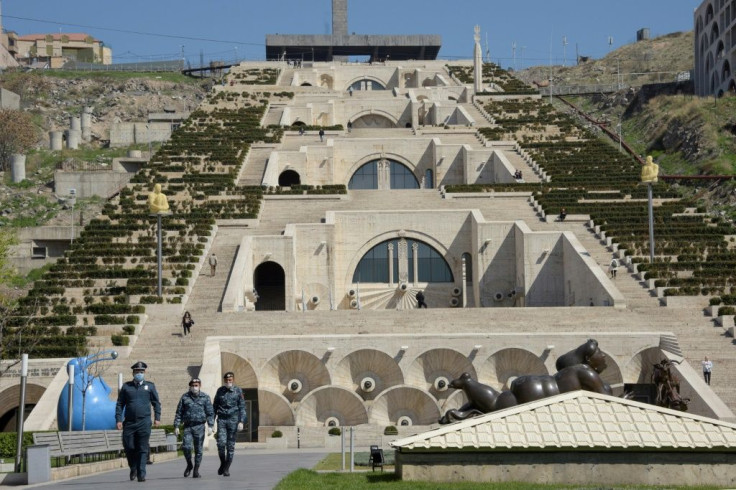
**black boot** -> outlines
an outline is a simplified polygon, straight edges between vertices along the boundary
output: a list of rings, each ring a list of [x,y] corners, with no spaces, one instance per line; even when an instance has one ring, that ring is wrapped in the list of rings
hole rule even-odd
[[[226,463],[226,456],[224,452],[219,452],[218,455],[219,455],[220,463],[221,463],[218,469],[218,475],[223,475],[224,470]]]
[[[187,466],[183,475],[184,477],[188,477],[191,473],[193,468],[193,466],[192,462],[190,458],[186,458]]]
[[[193,474],[193,478],[200,478],[201,476],[199,472],[199,464],[198,464],[194,466]]]
[[[228,477],[230,476],[229,469],[232,463],[232,459],[228,459],[223,470],[223,476]]]

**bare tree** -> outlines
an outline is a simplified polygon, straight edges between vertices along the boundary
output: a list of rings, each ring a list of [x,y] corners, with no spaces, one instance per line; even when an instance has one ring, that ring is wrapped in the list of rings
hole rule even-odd
[[[86,399],[88,390],[93,386],[95,379],[100,378],[110,367],[111,363],[103,363],[100,361],[113,360],[118,357],[118,353],[113,350],[102,350],[99,348],[93,353],[89,354],[84,358],[79,358],[78,361],[82,368],[80,389],[82,392],[82,431],[86,430]]]
[[[24,153],[35,146],[38,140],[38,131],[31,118],[27,113],[16,110],[5,109],[0,111],[0,170],[6,170],[9,164],[10,156],[16,153]]]

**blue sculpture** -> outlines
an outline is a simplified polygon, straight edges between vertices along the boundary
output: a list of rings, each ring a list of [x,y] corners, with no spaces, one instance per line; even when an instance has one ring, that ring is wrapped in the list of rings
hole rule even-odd
[[[74,377],[72,417],[72,430],[83,430],[83,406],[84,402],[84,430],[112,430],[116,428],[115,413],[116,401],[109,398],[112,390],[102,378],[90,373],[90,367],[97,362],[117,359],[118,355],[117,351],[107,350],[85,357],[71,359],[66,366],[74,365]],[[59,398],[57,409],[57,423],[59,430],[65,431],[69,430],[68,417],[69,383],[67,380]]]

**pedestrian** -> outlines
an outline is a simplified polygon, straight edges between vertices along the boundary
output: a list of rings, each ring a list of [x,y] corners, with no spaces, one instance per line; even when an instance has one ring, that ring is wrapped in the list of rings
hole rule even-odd
[[[711,376],[711,372],[713,367],[713,364],[706,355],[703,361],[701,362],[703,371],[704,379],[707,385],[710,385]]]
[[[319,133],[320,142],[323,142],[325,134],[325,133],[324,129],[320,128],[318,135]]]
[[[302,136],[305,134],[305,130],[304,126],[300,126],[299,131],[299,135]]]
[[[154,426],[159,426],[161,417],[161,405],[155,385],[145,380],[146,363],[139,361],[131,366],[133,373],[133,380],[124,383],[119,392],[116,407],[116,425],[118,430],[122,430],[123,445],[130,470],[130,480],[137,478],[140,483],[146,480],[146,464],[149,452],[149,442],[151,431],[151,406],[154,411]]]
[[[419,290],[416,295],[417,304],[417,308],[428,308],[428,307],[425,301],[425,297],[422,290]]]
[[[567,215],[566,208],[564,207],[562,207],[560,211],[559,218],[558,218],[560,222],[564,221]]]
[[[217,443],[218,453],[221,465],[218,469],[218,475],[230,476],[229,470],[234,457],[235,441],[237,431],[242,431],[246,420],[245,404],[242,390],[234,384],[234,372],[227,372],[224,376],[224,385],[217,390],[214,400],[214,410],[217,417]]]
[[[351,121],[348,121],[347,126],[348,132],[349,134],[352,130],[352,128],[353,126]]]
[[[207,425],[207,436],[212,435],[214,424],[214,409],[208,394],[201,392],[201,379],[195,377],[189,381],[189,391],[182,395],[178,404],[174,420],[175,434],[180,435],[180,423],[184,429],[182,448],[187,465],[183,476],[188,477],[191,473],[193,478],[201,478],[199,471],[202,458],[203,445],[205,434],[205,425]],[[194,463],[192,463],[192,450],[194,450]]]
[[[210,257],[209,259],[209,263],[211,270],[211,276],[214,277],[216,272],[216,268],[218,263],[218,260],[215,253],[213,252]]]
[[[618,260],[614,257],[611,261],[609,266],[609,270],[610,276],[612,279],[616,279],[617,271],[619,264]]]
[[[186,311],[183,316],[182,320],[183,334],[185,336],[191,333],[191,326],[195,323],[191,316],[191,314],[187,311]]]
[[[352,97],[353,95],[353,90],[351,86],[348,91],[349,92],[349,96]]]

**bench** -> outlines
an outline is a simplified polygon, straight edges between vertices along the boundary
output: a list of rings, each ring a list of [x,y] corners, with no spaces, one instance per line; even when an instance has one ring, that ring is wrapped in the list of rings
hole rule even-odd
[[[73,458],[88,455],[102,455],[106,453],[114,453],[118,456],[123,452],[122,431],[114,430],[97,430],[95,431],[80,431],[38,432],[33,434],[34,445],[49,445],[50,457],[63,458]],[[152,429],[149,445],[152,451],[167,447],[165,429]]]

